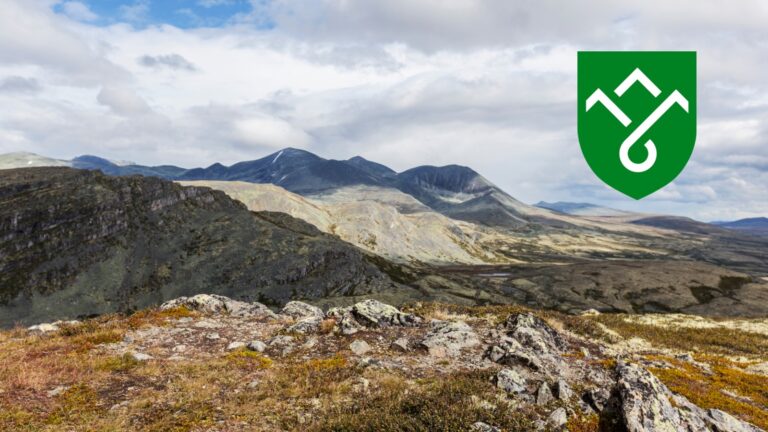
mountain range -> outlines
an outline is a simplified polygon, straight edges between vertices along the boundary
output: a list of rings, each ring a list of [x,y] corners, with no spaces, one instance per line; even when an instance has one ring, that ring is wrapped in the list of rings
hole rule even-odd
[[[424,299],[463,303],[519,303],[568,311],[589,309],[632,312],[657,311],[751,316],[765,312],[768,239],[681,217],[627,213],[581,204],[528,205],[520,202],[470,168],[454,165],[443,167],[422,166],[399,173],[358,156],[344,161],[328,160],[302,150],[286,149],[254,161],[192,169],[170,166],[148,167],[84,155],[67,162],[29,154],[0,155],[0,288],[0,325],[128,310],[151,305],[176,296],[210,292],[277,305],[294,298],[339,305],[368,295],[398,303]]]

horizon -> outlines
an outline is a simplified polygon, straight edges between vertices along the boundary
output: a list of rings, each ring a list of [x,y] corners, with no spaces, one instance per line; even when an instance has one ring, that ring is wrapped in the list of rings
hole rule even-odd
[[[120,166],[173,166],[187,170],[199,169],[200,168],[206,169],[214,166],[219,165],[229,168],[236,164],[252,162],[272,156],[280,154],[287,150],[293,150],[311,154],[320,158],[328,160],[343,161],[347,161],[356,158],[361,158],[367,161],[375,163],[380,163],[377,161],[368,159],[358,155],[351,156],[343,159],[338,159],[326,158],[323,156],[307,150],[290,147],[286,147],[261,156],[254,159],[243,160],[230,164],[223,164],[219,162],[215,162],[205,165],[189,167],[185,166],[179,166],[171,164],[147,165],[133,161],[117,161],[101,157],[100,155],[86,154],[76,155],[72,157],[56,158],[54,159],[67,162],[84,157],[95,157]],[[458,164],[436,165],[430,165],[419,165],[410,167],[400,171],[394,170],[397,175],[410,170],[422,167],[430,167],[443,168],[453,166],[457,166],[470,169],[496,186],[502,189],[506,193],[516,199],[518,199],[513,192],[505,189],[497,185],[494,181],[470,166]],[[531,201],[522,201],[526,204],[539,207],[540,204],[566,204],[587,205],[607,208],[627,212],[632,211],[617,207],[608,207],[593,203],[576,199],[571,201],[549,201],[545,200]],[[693,218],[692,219],[707,223],[733,222],[750,219],[765,219],[765,216],[755,216],[748,218],[742,218],[730,220],[700,220]],[[43,157],[47,156],[30,152],[20,151],[0,154],[0,156],[11,154],[25,154]],[[659,213],[658,215],[672,216],[677,217],[689,217],[684,215],[670,214],[663,214]],[[392,169],[385,164],[381,164],[388,168]],[[651,215],[656,213],[645,213]]]
[[[764,30],[768,9],[761,1],[744,1],[724,12],[717,2],[609,4],[564,5],[549,1],[515,7],[496,0],[459,3],[448,9],[427,1],[420,7],[370,0],[357,3],[283,1],[203,0],[180,3],[145,0],[74,1],[44,0],[9,0],[0,13],[0,153],[26,151],[61,159],[80,153],[146,165],[210,166],[214,161],[228,165],[287,147],[296,147],[336,160],[355,154],[400,171],[425,164],[468,166],[523,202],[586,202],[627,211],[685,216],[700,220],[731,220],[768,215],[768,100],[768,80],[762,72],[768,68],[768,36]],[[576,136],[576,53],[580,50],[695,50],[699,59],[699,113],[697,145],[686,169],[673,183],[641,201],[632,200],[604,185],[590,170],[581,154]]]

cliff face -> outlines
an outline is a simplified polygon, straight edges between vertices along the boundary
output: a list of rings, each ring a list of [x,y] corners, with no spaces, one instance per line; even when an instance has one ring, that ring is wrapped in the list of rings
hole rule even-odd
[[[183,187],[160,179],[145,177],[109,177],[97,172],[58,168],[0,170],[0,325],[130,310],[154,304],[177,296],[213,291],[235,297],[282,304],[290,298],[307,298],[368,293],[393,286],[392,282],[367,260],[359,250],[333,237],[323,234],[310,225],[280,213],[252,213],[242,204],[207,188]]]

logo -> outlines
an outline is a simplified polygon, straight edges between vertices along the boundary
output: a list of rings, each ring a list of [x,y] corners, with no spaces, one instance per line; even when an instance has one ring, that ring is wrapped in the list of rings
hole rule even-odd
[[[693,151],[696,135],[696,52],[578,52],[578,134],[581,150],[592,171],[609,186],[635,199],[640,199],[662,188],[676,178],[686,165]]]

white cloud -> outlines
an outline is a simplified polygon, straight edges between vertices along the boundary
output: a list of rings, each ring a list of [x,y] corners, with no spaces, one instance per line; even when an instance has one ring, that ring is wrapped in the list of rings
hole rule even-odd
[[[420,164],[461,164],[473,167],[517,197],[530,202],[545,200],[593,201],[640,211],[685,214],[709,220],[768,213],[768,81],[763,72],[768,69],[768,9],[762,0],[745,0],[728,6],[712,1],[587,2],[478,0],[439,1],[373,0],[255,1],[256,13],[238,17],[225,28],[181,29],[166,25],[135,27],[123,24],[99,27],[87,23],[93,18],[72,1],[62,3],[63,14],[52,13],[53,0],[6,0],[0,16],[0,151],[29,150],[60,158],[89,153],[148,164],[198,166],[257,158],[282,146],[303,147],[327,157],[346,158],[359,154],[401,170]],[[673,184],[639,203],[601,184],[582,159],[575,134],[575,53],[581,49],[697,49],[699,66],[699,140],[689,166]],[[138,0],[121,9],[124,21],[146,24],[149,2]],[[200,0],[213,8],[220,0]],[[268,21],[275,29],[257,30]]]

